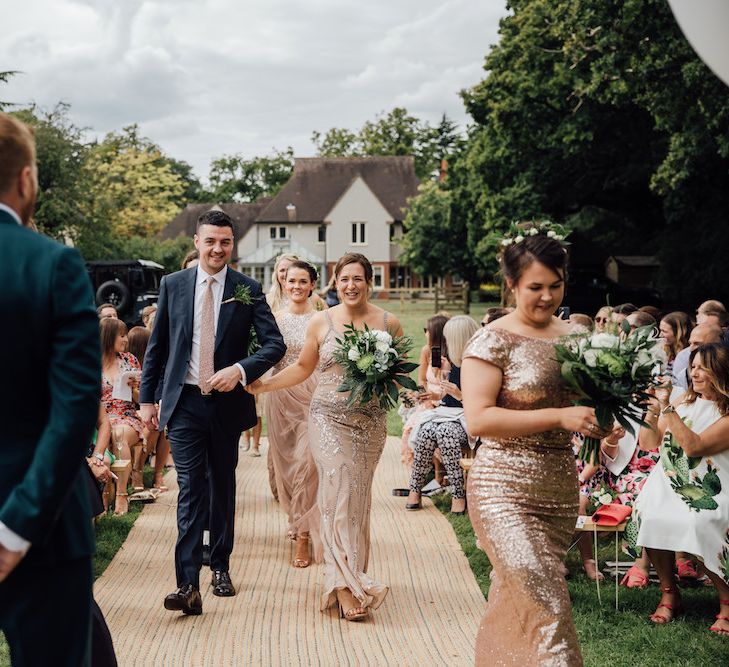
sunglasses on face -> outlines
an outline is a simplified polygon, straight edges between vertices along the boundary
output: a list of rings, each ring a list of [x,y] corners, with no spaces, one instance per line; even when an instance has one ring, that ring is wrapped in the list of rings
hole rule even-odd
[[[606,318],[596,317],[595,320],[596,323],[606,323],[608,322],[608,318]]]

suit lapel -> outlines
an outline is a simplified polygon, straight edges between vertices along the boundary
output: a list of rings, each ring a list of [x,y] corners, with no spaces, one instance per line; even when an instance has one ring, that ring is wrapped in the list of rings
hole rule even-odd
[[[230,303],[221,303],[216,334],[215,349],[217,349],[233,316],[235,309],[240,306],[234,302]],[[237,282],[235,279],[235,272],[227,267],[222,302],[224,302],[228,299],[233,297]]]
[[[186,313],[182,319],[183,323],[183,329],[188,349],[191,347],[194,315],[194,300],[196,284],[197,268],[188,269],[189,273],[181,283],[182,287],[181,302],[182,313]]]

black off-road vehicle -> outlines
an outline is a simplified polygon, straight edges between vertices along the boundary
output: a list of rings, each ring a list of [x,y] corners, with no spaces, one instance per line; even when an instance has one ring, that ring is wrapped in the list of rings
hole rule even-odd
[[[141,325],[141,310],[147,306],[156,303],[158,299],[160,283],[165,271],[164,267],[156,262],[141,259],[138,260],[88,261],[86,266],[95,294],[96,304],[109,303],[116,307],[120,318],[130,326]]]

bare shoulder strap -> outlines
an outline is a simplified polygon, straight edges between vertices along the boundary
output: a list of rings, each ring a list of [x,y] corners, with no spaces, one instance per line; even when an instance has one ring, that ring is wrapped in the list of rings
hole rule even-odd
[[[388,319],[389,313],[385,309],[384,313],[383,320],[384,331],[388,331]]]
[[[328,309],[323,311],[325,315],[328,324],[329,330],[330,330],[334,329],[332,320]]]

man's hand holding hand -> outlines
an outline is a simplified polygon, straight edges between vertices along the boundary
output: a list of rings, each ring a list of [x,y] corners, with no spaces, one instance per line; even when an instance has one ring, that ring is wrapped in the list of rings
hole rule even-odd
[[[145,427],[151,430],[157,430],[159,423],[157,409],[154,404],[141,404],[140,406],[139,415],[142,422]]]
[[[241,381],[241,373],[239,368],[236,364],[217,371],[208,381],[212,388],[220,392],[228,392],[233,390]]]
[[[0,584],[4,581],[20,562],[25,554],[23,551],[13,551],[8,549],[1,545],[0,546]]]

